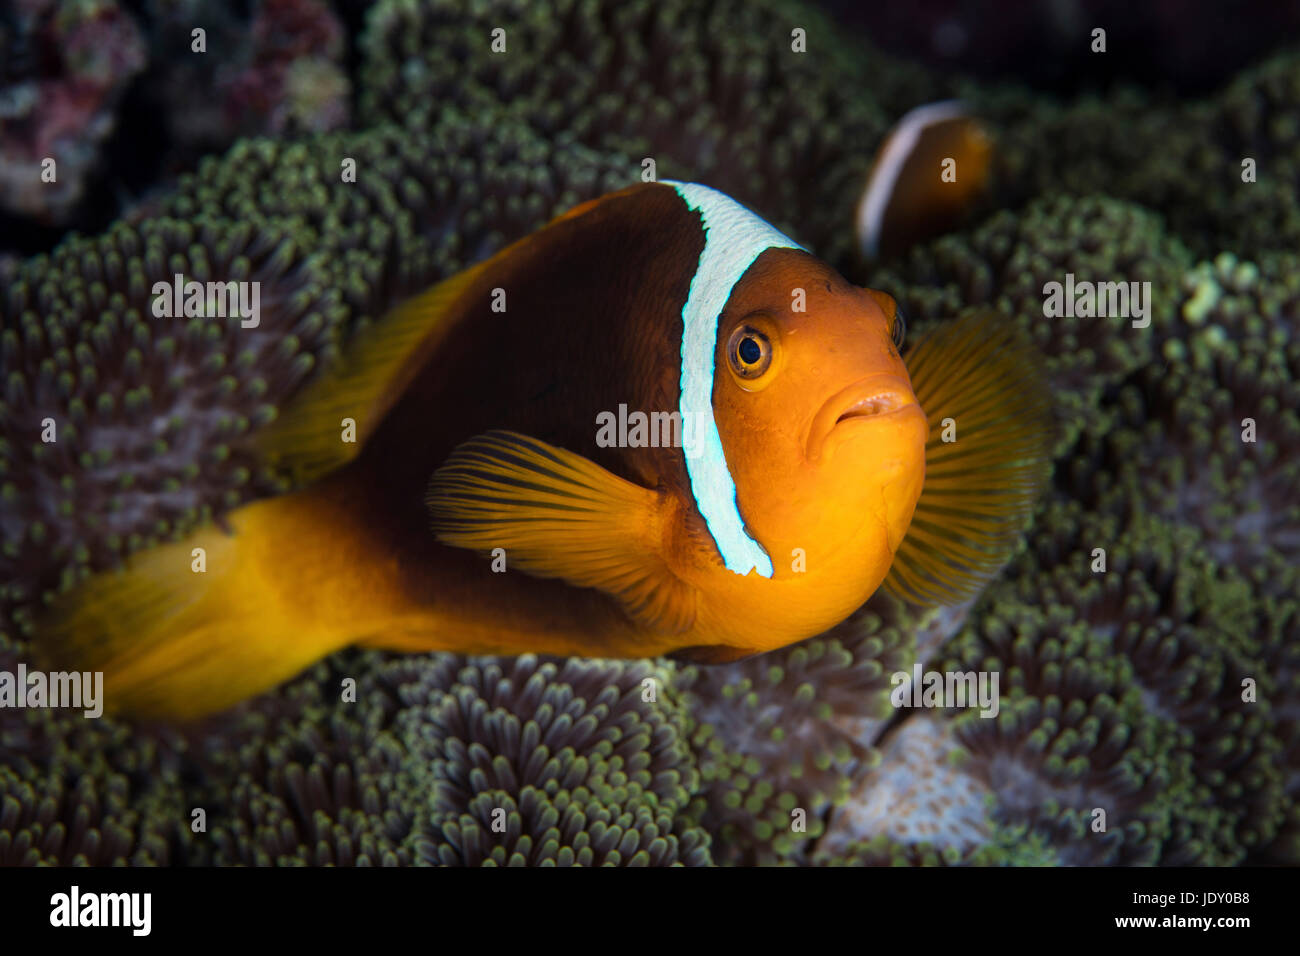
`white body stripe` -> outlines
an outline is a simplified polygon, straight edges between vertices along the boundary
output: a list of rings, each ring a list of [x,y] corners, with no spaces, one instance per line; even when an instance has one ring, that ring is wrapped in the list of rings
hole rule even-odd
[[[743,576],[755,568],[764,578],[773,576],[773,564],[762,546],[747,534],[738,508],[736,487],[725,458],[712,406],[718,321],[738,281],[761,253],[770,248],[803,248],[727,195],[702,185],[662,181],[674,187],[690,209],[700,212],[706,240],[682,312],[683,324],[680,411],[684,421],[700,422],[699,452],[686,458],[692,493],[727,568]]]

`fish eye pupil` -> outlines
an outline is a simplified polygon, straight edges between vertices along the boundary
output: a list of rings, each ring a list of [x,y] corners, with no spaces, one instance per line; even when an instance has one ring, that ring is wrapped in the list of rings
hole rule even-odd
[[[906,318],[901,306],[896,305],[892,336],[893,342],[896,348],[901,350],[906,334]]]
[[[760,359],[762,355],[762,349],[758,342],[751,336],[746,336],[740,343],[738,349],[738,354],[742,362],[747,365],[751,365],[757,363]]]

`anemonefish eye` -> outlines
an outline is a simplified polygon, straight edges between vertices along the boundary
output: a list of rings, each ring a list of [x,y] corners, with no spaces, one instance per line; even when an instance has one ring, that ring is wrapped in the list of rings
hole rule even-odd
[[[906,331],[906,319],[905,314],[900,306],[896,304],[895,309],[893,326],[891,330],[892,338],[895,348],[901,351],[905,339]]]
[[[771,343],[767,335],[748,325],[741,325],[735,329],[731,335],[727,348],[728,357],[734,372],[743,379],[754,379],[764,374],[771,365],[773,352]]]

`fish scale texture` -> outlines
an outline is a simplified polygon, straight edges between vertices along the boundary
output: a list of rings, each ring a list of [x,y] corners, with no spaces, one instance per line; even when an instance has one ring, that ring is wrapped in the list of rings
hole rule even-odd
[[[75,236],[8,271],[0,295],[0,671],[30,659],[36,609],[79,577],[286,486],[254,457],[251,437],[359,333],[404,297],[479,260],[578,202],[639,180],[650,157],[659,177],[705,182],[732,194],[857,281],[895,293],[921,328],[973,306],[997,306],[1044,350],[1058,424],[1053,479],[1019,553],[969,608],[920,612],[881,595],[828,635],[730,666],[340,652],[273,692],[185,730],[41,710],[0,709],[0,864],[501,865],[1300,863],[1300,349],[1299,54],[1274,57],[1203,100],[1170,105],[1129,93],[1070,102],[937,77],[844,35],[814,10],[785,0],[615,3],[431,2],[384,0],[369,10],[356,76],[359,108],[349,130],[240,142],[101,235]],[[969,225],[869,271],[854,262],[851,223],[861,181],[889,125],[911,106],[960,93],[991,121],[1001,185],[993,208]],[[201,279],[261,279],[262,325],[163,322],[139,308],[145,290],[179,271]],[[915,666],[997,672],[1003,697],[999,715],[890,708],[891,675]],[[1148,327],[1096,318],[1042,318],[1042,286],[1067,274],[1152,284]],[[504,26],[508,54],[493,55],[484,37]],[[791,29],[806,28],[810,53],[790,52]],[[60,423],[55,447],[40,441],[45,417]],[[1259,182],[1241,182],[1242,158],[1257,159]],[[340,182],[344,160],[356,160],[357,182]]]

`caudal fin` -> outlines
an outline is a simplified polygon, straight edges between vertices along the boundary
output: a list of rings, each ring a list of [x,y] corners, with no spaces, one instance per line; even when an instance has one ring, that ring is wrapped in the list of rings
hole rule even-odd
[[[38,623],[35,651],[38,661],[51,670],[102,671],[106,711],[137,717],[186,720],[217,711],[274,686],[323,656],[349,643],[346,637],[294,614],[295,600],[272,571],[275,542],[268,539],[267,517],[283,498],[252,504],[232,514],[233,535],[208,526],[184,540],[133,554],[123,569],[93,576],[62,597]]]
[[[915,393],[929,420],[925,483],[909,528],[884,584],[890,594],[920,604],[955,604],[977,593],[1008,557],[1028,519],[1050,472],[1051,402],[1039,355],[1006,318],[984,310],[938,326],[905,355]]]

